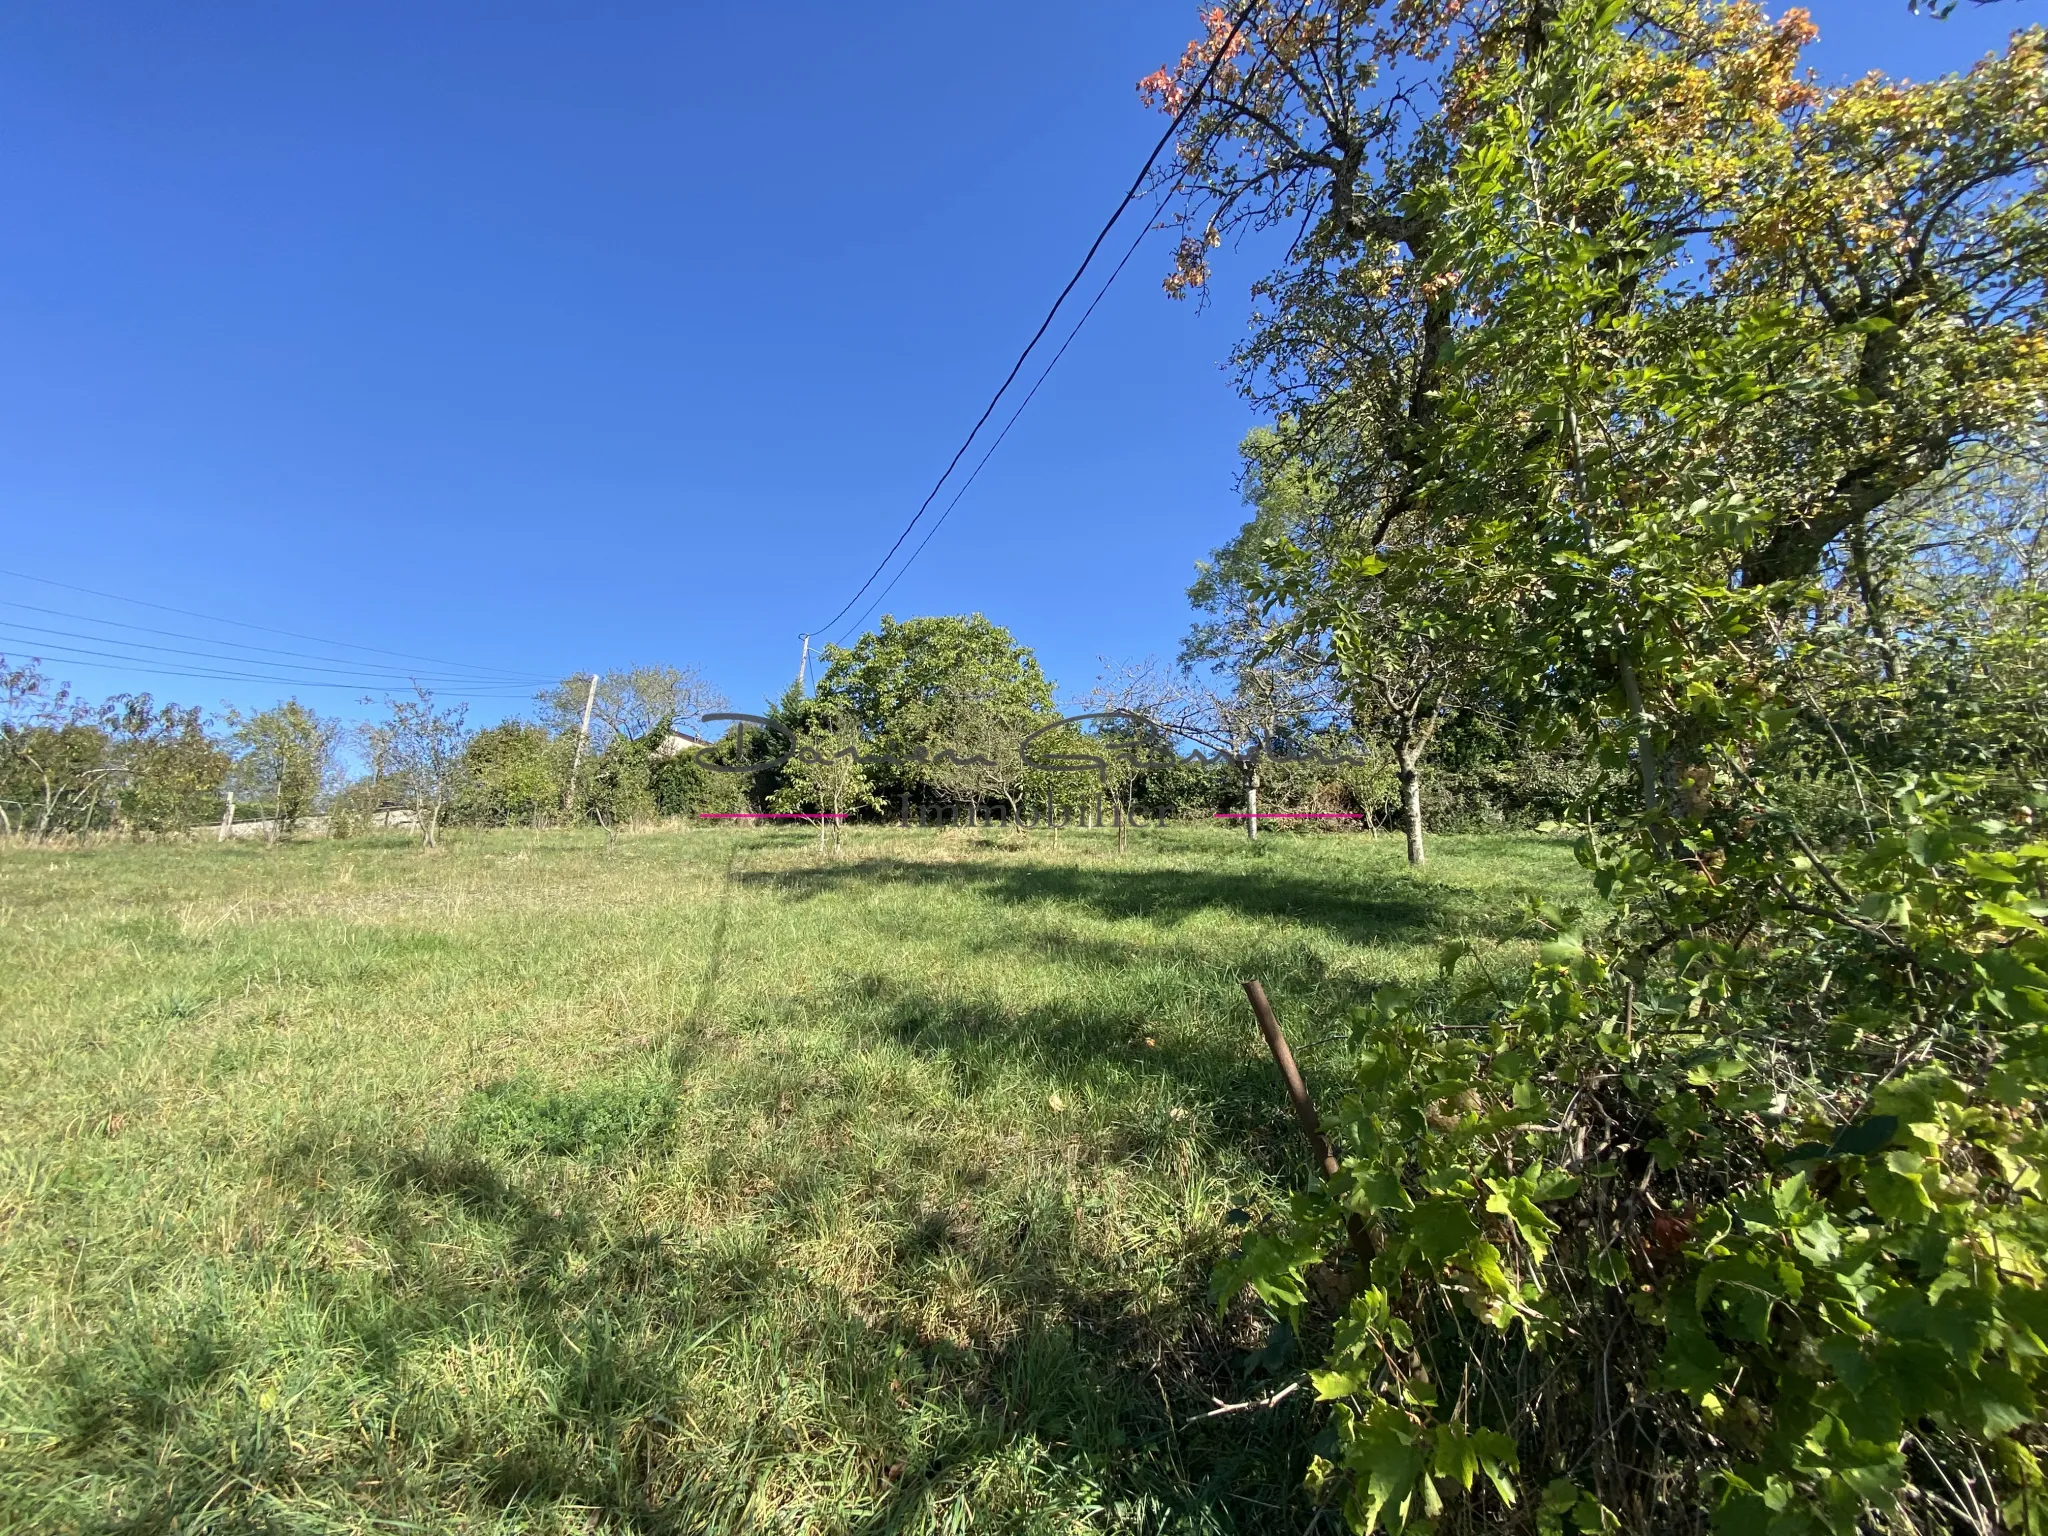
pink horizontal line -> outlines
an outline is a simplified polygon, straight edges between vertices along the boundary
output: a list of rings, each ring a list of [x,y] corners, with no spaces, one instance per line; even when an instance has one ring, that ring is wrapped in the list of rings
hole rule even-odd
[[[1259,819],[1362,819],[1362,813],[1261,812],[1256,814]],[[1215,819],[1250,819],[1255,813],[1245,812],[1241,813],[1215,813]]]
[[[811,821],[816,820],[835,820],[846,819],[846,813],[700,813],[696,813],[699,819],[767,819],[771,820],[788,819]]]

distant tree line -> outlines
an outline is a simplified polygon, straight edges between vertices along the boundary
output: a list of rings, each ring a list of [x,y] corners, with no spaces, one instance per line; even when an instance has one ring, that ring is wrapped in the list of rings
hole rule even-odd
[[[915,824],[1110,825],[1209,819],[1219,812],[1344,811],[1375,827],[1400,819],[1404,786],[1393,750],[1342,702],[1329,657],[1313,649],[1270,650],[1274,620],[1262,615],[1241,582],[1248,549],[1274,524],[1273,499],[1253,480],[1257,517],[1203,569],[1191,591],[1199,616],[1177,665],[1105,666],[1093,689],[1063,709],[1032,649],[980,613],[883,620],[849,647],[826,647],[814,693],[795,689],[747,720],[707,724],[727,703],[692,667],[650,664],[569,677],[538,695],[533,716],[472,729],[466,709],[423,689],[385,700],[371,719],[348,725],[293,697],[269,709],[218,713],[131,693],[92,702],[53,682],[36,661],[0,662],[0,835],[38,839],[114,832],[168,834],[215,827],[274,840],[312,829],[343,837],[401,828],[432,846],[446,827],[624,825],[709,813],[760,812]],[[1511,708],[1450,716],[1434,734],[1437,771],[1415,798],[1416,816],[1454,829],[1520,824],[1563,814],[1588,770],[1582,756],[1533,749]]]

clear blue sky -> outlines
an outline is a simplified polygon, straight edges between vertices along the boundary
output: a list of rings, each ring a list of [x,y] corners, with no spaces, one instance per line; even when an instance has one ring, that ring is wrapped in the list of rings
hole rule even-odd
[[[0,566],[120,595],[503,673],[507,688],[478,692],[480,719],[517,707],[523,679],[649,659],[694,663],[747,708],[794,675],[798,635],[837,609],[913,509],[1162,126],[1132,90],[1195,29],[1185,0],[1128,0],[1056,13],[995,4],[689,6],[200,0],[180,7],[38,0],[0,15]],[[1254,422],[1221,365],[1245,315],[1252,262],[1227,260],[1207,311],[1165,299],[1158,246],[1141,254],[996,459],[886,605],[898,615],[978,609],[1014,629],[1069,692],[1087,688],[1097,659],[1173,652],[1193,562],[1236,528],[1235,443]],[[2042,7],[2015,0],[1936,22],[1907,15],[1906,0],[1813,0],[1822,73],[1939,73],[1980,56]],[[307,641],[228,629],[0,576],[0,653],[215,644],[113,629],[21,605],[317,654]],[[142,687],[192,702],[268,703],[282,687],[71,661],[52,667],[92,694]],[[287,675],[345,681],[369,662],[434,675],[447,667],[333,652],[340,664],[273,658]],[[303,695],[354,714],[355,685]],[[219,668],[160,651],[165,668]]]

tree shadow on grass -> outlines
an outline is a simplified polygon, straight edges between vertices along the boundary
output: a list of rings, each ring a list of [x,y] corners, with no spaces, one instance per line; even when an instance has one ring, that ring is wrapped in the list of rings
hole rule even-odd
[[[1508,938],[1524,930],[1520,913],[1483,907],[1481,894],[1452,885],[1369,871],[1350,883],[1251,859],[1236,867],[1141,868],[1019,862],[918,861],[884,855],[819,865],[799,871],[749,871],[737,877],[744,884],[775,887],[788,900],[880,887],[940,887],[1018,908],[1076,909],[1110,921],[1142,920],[1167,931],[1205,912],[1222,911],[1242,918],[1283,922],[1321,931],[1353,944],[1416,942],[1432,936]]]
[[[1185,1135],[1170,1113],[1197,1106],[1215,1135],[1278,1176],[1304,1175],[1310,1166],[1287,1102],[1241,994],[1219,1000],[1242,1011],[1242,1029],[1163,1029],[1152,1010],[1137,1001],[1111,1005],[1080,999],[1061,999],[1022,1008],[953,988],[941,995],[879,971],[849,978],[822,1005],[861,1031],[884,1037],[947,1069],[962,1101],[1028,1077],[1038,1095],[1057,1091],[1079,1116],[1092,1100],[1104,1103],[1112,1120],[1097,1155],[1145,1157]],[[1283,989],[1304,989],[1298,967],[1258,966]]]
[[[299,1191],[308,1228],[345,1226],[360,1264],[322,1263],[287,1248],[234,1255],[202,1290],[143,1294],[50,1372],[65,1410],[49,1473],[100,1490],[82,1530],[329,1530],[359,1519],[495,1519],[507,1530],[547,1525],[565,1504],[586,1510],[592,1530],[668,1533],[793,1529],[874,1533],[949,1529],[1030,1530],[1109,1510],[1108,1528],[1136,1531],[1300,1530],[1312,1516],[1299,1486],[1307,1449],[1296,1411],[1182,1427],[1214,1395],[1242,1396],[1246,1317],[1219,1323],[1198,1300],[1204,1276],[1191,1258],[1184,1280],[1197,1299],[1152,1316],[1105,1270],[1071,1271],[1071,1205],[1020,1185],[1024,1219],[998,1204],[971,1221],[923,1206],[907,1186],[872,1192],[876,1223],[899,1234],[878,1276],[834,1278],[805,1269],[800,1244],[826,1203],[848,1199],[857,1169],[793,1166],[786,1186],[739,1235],[642,1225],[608,1198],[609,1181],[637,1157],[658,1168],[670,1127],[598,1168],[545,1157],[503,1164],[452,1136],[401,1147],[318,1126],[274,1152],[265,1171],[277,1189]],[[1002,1326],[934,1336],[920,1323],[922,1300],[946,1283],[1002,1289]],[[510,1392],[484,1375],[422,1376],[435,1361],[523,1362],[537,1383]],[[252,1385],[297,1350],[307,1351],[280,1407]],[[715,1383],[724,1394],[710,1418],[692,1397]]]

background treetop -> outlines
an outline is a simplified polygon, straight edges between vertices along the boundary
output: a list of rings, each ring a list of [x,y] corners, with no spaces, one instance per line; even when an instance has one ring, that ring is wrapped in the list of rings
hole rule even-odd
[[[616,738],[640,739],[662,725],[700,735],[703,715],[725,709],[728,700],[693,667],[642,663],[601,674],[591,712],[591,749],[602,755]],[[590,674],[571,675],[537,696],[542,722],[558,733],[575,732],[581,725]]]
[[[851,648],[825,647],[816,696],[846,704],[867,731],[878,734],[905,716],[971,700],[1018,717],[1053,710],[1054,692],[1031,649],[1018,643],[1008,630],[975,613],[915,618],[900,622],[885,614],[877,629],[861,636]]]

